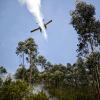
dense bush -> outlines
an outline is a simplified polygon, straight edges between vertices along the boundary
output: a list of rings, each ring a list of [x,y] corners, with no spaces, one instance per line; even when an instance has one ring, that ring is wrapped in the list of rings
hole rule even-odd
[[[6,80],[0,88],[0,100],[48,100],[48,99],[44,93],[42,92],[41,92],[38,94],[33,94],[33,90],[31,86],[30,86],[25,82],[20,80],[14,81],[13,81],[9,79],[10,80]]]
[[[19,81],[11,81],[10,79],[5,81],[0,89],[0,100],[21,100],[23,98],[28,97],[31,93],[30,89],[29,88],[28,84],[23,81],[17,80]]]

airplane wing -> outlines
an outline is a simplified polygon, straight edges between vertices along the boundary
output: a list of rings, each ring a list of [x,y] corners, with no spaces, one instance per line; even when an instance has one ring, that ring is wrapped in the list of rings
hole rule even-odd
[[[53,21],[51,20],[49,21],[44,25],[47,25]]]
[[[33,30],[30,31],[32,32],[36,32],[34,31],[40,30],[40,33],[42,31],[40,27],[37,28]],[[52,20],[49,21],[45,24],[44,25],[45,29],[47,26],[45,26],[52,22]]]
[[[33,32],[34,32],[41,29],[39,28],[41,27],[37,28],[33,30],[30,31]]]

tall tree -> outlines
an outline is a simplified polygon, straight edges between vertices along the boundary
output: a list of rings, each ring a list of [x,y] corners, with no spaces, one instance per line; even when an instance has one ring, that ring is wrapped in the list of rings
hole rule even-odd
[[[77,44],[78,48],[77,50],[79,55],[83,56],[87,56],[85,55],[90,54],[89,58],[88,59],[90,60],[87,60],[88,62],[89,63],[88,66],[88,68],[89,66],[92,73],[94,85],[95,87],[95,80],[96,78],[96,82],[98,85],[97,90],[99,90],[100,89],[99,86],[98,77],[93,78],[95,77],[93,76],[98,76],[99,71],[98,67],[95,67],[93,72],[92,67],[94,67],[95,64],[92,63],[95,62],[94,55],[95,51],[99,50],[100,48],[100,21],[98,20],[96,20],[95,15],[95,7],[93,5],[85,3],[86,2],[78,2],[76,5],[76,9],[72,11],[71,15],[72,19],[71,18],[71,23],[75,29],[78,35],[78,39],[79,43]],[[98,95],[100,95],[100,92],[98,92]],[[90,66],[89,64],[92,64],[94,64]],[[99,66],[99,64],[95,65],[98,66]],[[90,57],[91,55],[91,59]]]
[[[24,52],[29,56],[26,58],[30,65],[30,77],[29,81],[31,84],[32,78],[32,69],[35,68],[36,68],[36,63],[37,65],[36,61],[37,63],[37,54],[38,56],[37,46],[33,38],[27,38],[29,39],[25,40],[26,51]]]
[[[79,55],[85,55],[89,53],[89,51],[94,52],[94,51],[96,47],[100,47],[100,22],[98,19],[97,21],[94,15],[95,15],[95,10],[94,6],[90,4],[86,4],[85,2],[78,2],[76,5],[76,9],[72,11],[71,15],[72,19],[71,18],[71,23],[77,32],[78,36],[78,40],[79,42],[77,52],[78,50]]]

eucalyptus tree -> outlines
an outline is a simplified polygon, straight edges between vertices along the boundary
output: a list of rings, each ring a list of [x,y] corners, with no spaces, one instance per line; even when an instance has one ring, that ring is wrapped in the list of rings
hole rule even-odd
[[[95,8],[94,6],[90,4],[86,4],[85,2],[78,2],[76,5],[76,9],[72,11],[71,15],[72,19],[71,17],[71,23],[75,29],[78,35],[78,39],[79,43],[77,44],[78,48],[77,50],[79,55],[84,55],[84,56],[90,52],[94,52],[95,49],[100,47],[100,21],[98,20],[96,20],[95,15]]]
[[[87,65],[90,67],[90,71],[92,68],[92,66],[94,66],[93,61],[94,63],[95,61],[94,57],[92,57],[96,51],[98,51],[100,48],[100,20],[96,20],[95,16],[96,12],[95,11],[95,7],[93,5],[85,3],[86,2],[78,2],[76,5],[76,9],[72,11],[71,15],[72,19],[71,18],[71,23],[75,29],[78,35],[78,39],[79,43],[77,44],[78,48],[77,50],[78,54],[78,55],[83,56],[89,56],[89,57],[87,61],[90,62],[91,60],[89,59],[90,57],[92,59],[91,66]],[[92,69],[91,73],[92,71],[93,83],[95,87],[95,82],[98,84],[98,77],[94,78],[95,74],[97,77],[98,72],[99,74],[99,70],[96,66],[96,68],[94,68],[94,72]],[[99,86],[98,85],[98,90],[99,90]],[[91,55],[88,55],[89,54]],[[96,81],[95,80],[96,78]]]

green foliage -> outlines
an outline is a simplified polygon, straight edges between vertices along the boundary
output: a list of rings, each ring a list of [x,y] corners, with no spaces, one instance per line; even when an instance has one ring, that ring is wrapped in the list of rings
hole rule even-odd
[[[27,82],[29,82],[30,69],[26,69],[25,67],[21,66],[20,65],[15,74],[15,79],[18,79],[23,80]],[[31,82],[33,83],[37,81],[38,77],[38,72],[37,68],[33,67],[35,68],[32,68],[32,77]]]
[[[62,84],[59,83],[61,83],[60,80],[61,82],[64,78],[64,75],[66,71],[66,69],[63,65],[59,64],[61,65],[53,65],[49,70],[44,72],[43,74],[42,72],[42,78],[45,79],[46,82],[48,83],[48,82],[53,85],[57,87]]]
[[[45,78],[45,83],[46,87],[52,95],[57,97],[58,98],[60,99],[58,100],[83,100],[81,99],[86,100],[95,100],[97,97],[95,91],[94,93],[94,88],[91,84],[92,78],[91,80],[91,76],[88,71],[90,70],[86,67],[86,64],[87,60],[83,60],[83,59],[79,57],[80,58],[78,58],[76,63],[72,65],[69,63],[68,62],[67,67],[60,64],[58,65],[53,65],[53,66],[50,70],[46,71],[45,70],[42,74],[41,72],[41,78],[44,80]],[[100,61],[96,58],[95,57],[96,61]],[[98,53],[96,55],[100,56],[98,54]],[[98,65],[96,62],[95,64],[97,64],[96,66]],[[92,66],[94,65],[93,63]],[[92,62],[94,62],[93,60]],[[89,66],[88,64],[87,66]]]
[[[19,67],[21,68],[18,68],[15,74],[15,78],[18,79],[20,79],[25,80],[26,74],[25,76],[26,72],[26,69],[22,66]]]
[[[95,51],[98,51],[100,46],[100,21],[96,19],[94,15],[95,15],[95,9],[93,5],[85,3],[86,2],[78,2],[76,5],[76,9],[72,11],[74,12],[71,13],[72,20],[71,18],[71,23],[75,29],[78,35],[78,40],[79,42],[77,46],[78,46],[78,55],[81,56],[86,56],[88,53],[89,55],[86,59],[85,63],[84,64],[77,62],[78,71],[73,71],[75,72],[75,76],[77,77],[75,80],[76,85],[78,85],[81,81],[81,84],[89,83],[86,85],[95,88],[97,88],[93,91],[97,91],[96,92],[99,100],[100,98],[100,74],[98,73],[100,73],[99,69],[100,71],[99,65],[100,67],[100,59],[99,55],[100,53]]]
[[[0,66],[0,75],[3,74],[7,73],[7,70],[2,66]]]
[[[81,55],[87,55],[85,54],[89,53],[91,47],[91,51],[93,52],[95,48],[95,47],[99,47],[100,45],[100,21],[96,20],[94,14],[95,16],[95,9],[93,5],[85,3],[86,2],[80,2],[76,4],[76,9],[74,11],[73,10],[71,14],[72,20],[71,18],[71,23],[75,29],[77,31],[79,44],[78,45],[78,50],[77,50],[80,56]]]
[[[30,74],[29,76],[30,76],[28,80],[31,84],[32,78],[32,70],[35,69],[36,69],[37,59],[38,50],[37,52],[37,46],[33,38],[28,38],[28,39],[24,41],[20,41],[18,44],[18,47],[16,49],[16,54],[19,55],[20,54],[23,58],[23,65],[22,63],[23,67],[25,67],[24,64],[24,57],[26,57],[26,60],[29,64]],[[18,71],[16,74],[16,76],[20,77],[17,75],[20,75],[20,71],[24,72],[23,73],[23,74],[21,76],[23,79],[25,74],[24,73],[25,72],[24,69],[26,68],[23,68],[19,70]]]
[[[29,37],[31,38],[29,38],[26,40],[25,41],[26,50],[26,54],[30,54],[30,52],[34,52],[34,55],[37,54],[37,46],[33,38]]]
[[[97,67],[98,66],[100,70],[100,52],[94,52],[92,53],[87,57],[86,64],[87,68],[91,71]]]
[[[25,52],[26,48],[25,43],[22,41],[21,41],[18,43],[18,47],[16,49],[16,54],[18,55],[23,52]]]
[[[33,94],[33,89],[30,85],[23,81],[19,80],[13,81],[9,79],[7,79],[3,84],[1,88],[0,86],[0,100],[49,100],[46,95],[42,92],[40,92],[37,94]]]
[[[3,78],[2,80],[4,74],[8,73],[7,72],[7,70],[2,66],[0,66],[0,88],[3,82]]]
[[[37,57],[38,65],[40,66],[46,71],[47,71],[51,68],[52,68],[53,65],[48,61],[47,60],[44,56],[40,55]]]
[[[16,81],[12,81],[8,79],[8,80],[5,81],[0,89],[0,100],[22,100],[22,98],[26,97],[24,98],[28,98],[29,94],[30,96],[32,92],[31,91],[27,83],[23,81],[18,81],[20,80]]]
[[[40,55],[38,57],[38,63],[41,67],[42,65],[42,68],[45,68],[46,66],[46,58],[44,56]]]
[[[92,77],[88,79],[92,79],[90,80],[92,84],[91,85],[93,84],[94,87],[98,89],[96,89],[98,92],[100,98],[100,52],[94,52],[90,54],[87,58],[86,62],[86,66],[89,72],[89,75]]]

